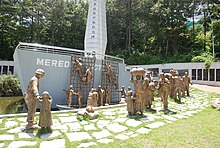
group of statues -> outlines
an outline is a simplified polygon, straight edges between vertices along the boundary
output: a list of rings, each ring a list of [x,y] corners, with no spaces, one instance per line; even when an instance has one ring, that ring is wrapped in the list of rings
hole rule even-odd
[[[51,132],[51,127],[53,123],[52,120],[51,110],[52,98],[49,93],[50,92],[44,91],[42,95],[43,96],[40,96],[39,91],[39,79],[43,77],[45,74],[44,70],[42,69],[37,69],[35,73],[35,76],[32,77],[29,82],[27,91],[25,94],[25,98],[24,98],[28,108],[28,112],[27,119],[28,124],[26,128],[28,132],[30,129],[34,129],[35,127],[34,116],[35,118],[36,106],[38,102],[40,105],[40,112],[39,121],[38,125],[42,128],[45,128]]]
[[[135,115],[138,111],[142,116],[143,114],[144,109],[146,109],[151,110],[151,106],[153,101],[154,101],[154,91],[157,87],[158,88],[159,94],[163,103],[163,110],[166,111],[168,110],[168,98],[169,96],[175,100],[176,102],[178,96],[179,102],[181,101],[181,97],[185,97],[185,93],[188,97],[189,95],[189,84],[192,84],[190,78],[187,71],[185,74],[182,78],[179,75],[177,70],[171,70],[170,73],[160,73],[159,76],[159,80],[158,82],[154,81],[153,80],[150,72],[146,72],[146,70],[142,68],[133,68],[130,73],[131,73],[131,77],[130,82],[134,84],[134,92],[132,91],[130,87],[128,87],[127,100],[127,110],[129,115]],[[125,97],[125,90],[122,94],[122,97],[126,98]],[[124,90],[124,87],[121,89]]]
[[[72,102],[72,98],[75,94],[78,98],[78,102],[79,108],[81,108],[82,102],[82,93],[81,89],[78,89],[76,93],[75,90],[74,92],[73,85],[70,85],[68,89],[63,91],[66,91],[67,99],[67,103],[68,107],[71,107]]]
[[[154,91],[157,87],[157,83],[153,80],[151,72],[146,72],[146,69],[136,67],[131,70],[131,77],[130,82],[134,84],[134,91],[132,91],[131,87],[128,87],[128,91],[127,94],[124,85],[119,91],[117,83],[116,87],[118,92],[121,92],[121,99],[119,103],[126,103],[126,96],[127,98],[127,109],[129,115],[134,115],[139,112],[142,116],[145,108],[151,110],[151,106],[154,99]],[[40,105],[40,111],[39,126],[43,128],[48,128],[49,130],[53,123],[52,122],[51,110],[52,98],[49,93],[50,92],[44,91],[41,97],[39,91],[39,81],[45,74],[44,70],[40,69],[37,69],[34,76],[30,79],[28,86],[27,92],[25,94],[25,101],[27,105],[28,109],[27,122],[28,122],[27,129],[33,129],[35,124],[34,119],[37,103],[41,104]],[[189,84],[192,84],[189,76],[186,71],[185,74],[182,78],[179,75],[177,70],[171,70],[170,73],[160,73],[159,75],[158,88],[160,96],[164,106],[164,111],[168,110],[168,95],[176,101],[178,96],[180,102],[181,97],[189,96]],[[94,112],[94,107],[100,106],[104,106],[104,95],[106,99],[105,105],[110,105],[110,97],[111,93],[110,86],[107,84],[104,90],[99,84],[98,89],[94,88],[91,89],[88,95],[86,111],[82,113],[78,113],[78,115],[89,115],[92,119],[97,117],[99,115]],[[71,84],[69,88],[70,89],[66,90],[67,98],[67,102],[68,106],[71,106],[72,100],[73,95],[78,95],[79,108],[82,104],[82,90],[78,89],[75,93]],[[108,69],[110,73],[106,74],[106,78],[108,78],[109,82],[114,82],[119,80],[112,79],[111,69],[109,66]],[[76,70],[82,77],[81,69]]]
[[[103,106],[104,100],[103,101],[104,95],[105,93],[106,95],[106,101],[105,105],[108,106],[106,105],[110,105],[110,89],[108,85],[106,88],[106,90],[102,89],[100,85],[99,84],[98,89],[92,88],[88,95],[87,104],[87,106],[97,107],[98,106]]]
[[[153,90],[154,92],[155,87],[154,83],[150,74],[148,72],[146,76],[146,73],[145,69],[141,68],[133,68],[131,71],[131,77],[130,82],[134,84],[134,91],[133,93],[130,87],[128,87],[128,92],[127,97],[128,95],[127,106],[128,114],[131,115],[135,115],[138,111],[142,116],[143,114],[144,109],[151,109],[152,102],[154,99]]]

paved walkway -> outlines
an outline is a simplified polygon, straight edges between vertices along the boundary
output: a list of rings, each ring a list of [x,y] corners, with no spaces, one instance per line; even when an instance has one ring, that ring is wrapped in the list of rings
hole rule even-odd
[[[188,118],[201,111],[210,105],[208,98],[208,94],[200,93],[195,93],[191,88],[191,97],[187,98],[182,98],[182,103],[180,104],[170,101],[169,104],[169,108],[172,112],[165,114],[159,110],[161,110],[163,105],[162,104],[160,98],[155,98],[155,101],[153,103],[153,107],[156,111],[154,114],[150,112],[145,112],[143,117],[128,117],[127,114],[126,106],[117,107],[113,107],[103,110],[98,110],[100,116],[97,120],[82,121],[76,120],[76,113],[71,112],[63,113],[59,113],[53,114],[53,133],[47,134],[39,134],[40,128],[36,129],[33,133],[26,133],[21,131],[25,128],[26,122],[26,117],[22,117],[4,118],[0,119],[0,148],[3,147],[16,148],[26,146],[45,148],[53,147],[53,148],[76,147],[102,146],[101,145],[128,139],[130,138],[134,138],[139,135],[149,134],[153,130],[162,126],[166,124],[171,124],[176,121],[183,118]],[[38,119],[38,115],[36,115],[36,122]]]
[[[191,86],[191,87],[199,89],[204,91],[217,93],[220,94],[220,87],[206,85],[194,84],[192,85]]]

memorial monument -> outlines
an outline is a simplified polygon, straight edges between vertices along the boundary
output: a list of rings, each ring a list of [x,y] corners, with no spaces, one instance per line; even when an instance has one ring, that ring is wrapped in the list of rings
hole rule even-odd
[[[106,48],[107,42],[107,38],[106,11],[106,0],[90,0],[89,3],[89,7],[87,21],[86,31],[85,36],[85,41],[84,39],[85,45],[85,51],[90,52],[90,53],[93,52],[105,55]],[[96,57],[99,59],[103,59],[104,57],[100,55]]]

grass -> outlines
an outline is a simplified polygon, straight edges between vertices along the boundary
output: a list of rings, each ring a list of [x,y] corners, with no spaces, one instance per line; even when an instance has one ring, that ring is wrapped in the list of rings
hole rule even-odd
[[[211,107],[207,107],[206,109],[200,112],[189,118],[185,119],[178,120],[171,124],[166,124],[159,128],[151,130],[150,134],[143,135],[139,135],[136,137],[121,141],[122,140],[114,140],[114,142],[106,145],[97,145],[93,147],[115,147],[113,148],[119,147],[134,148],[132,147],[139,148],[145,147],[154,148],[190,148],[194,147],[199,148],[215,148],[220,147],[220,111],[215,110]],[[212,98],[220,98],[220,94],[209,93],[208,98],[210,102]],[[197,90],[194,90],[194,93],[201,94],[201,91]]]

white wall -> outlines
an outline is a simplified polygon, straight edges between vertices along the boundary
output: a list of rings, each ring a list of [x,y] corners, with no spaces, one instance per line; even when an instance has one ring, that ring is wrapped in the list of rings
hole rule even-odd
[[[161,64],[145,65],[131,65],[127,67],[133,67],[138,66],[142,67],[146,69],[153,68],[159,68],[159,73],[161,73],[163,69],[175,69],[179,70],[184,69],[188,69],[189,75],[192,79],[192,69],[196,69],[196,72],[198,68],[199,69],[205,69],[205,67],[204,63],[171,63],[167,64]],[[218,86],[220,86],[220,81],[216,81],[217,76],[216,73],[216,69],[220,69],[220,62],[215,62],[214,64],[213,62],[210,68],[210,69],[214,69],[215,71],[215,81],[210,81],[209,78],[210,74],[208,71],[208,81],[204,81],[203,78],[203,70],[202,71],[202,80],[196,80],[192,80],[193,83],[202,84]],[[197,79],[197,77],[195,78]]]
[[[4,74],[3,73],[3,67],[7,66],[7,70],[6,75],[9,71],[9,66],[13,66],[14,67],[14,62],[15,61],[0,61],[0,68],[1,66],[0,71],[0,75]],[[14,68],[13,73],[15,75],[16,75],[16,71],[15,68]]]

